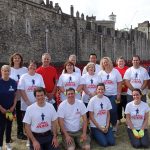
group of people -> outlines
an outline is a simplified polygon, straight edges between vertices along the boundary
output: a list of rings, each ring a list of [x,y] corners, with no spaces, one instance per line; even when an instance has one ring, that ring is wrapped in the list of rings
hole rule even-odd
[[[68,150],[75,150],[76,146],[86,150],[91,150],[90,141],[92,136],[97,141],[99,145],[106,147],[115,145],[115,138],[120,120],[124,117],[126,118],[128,136],[133,147],[137,148],[142,147],[146,148],[149,147],[148,129],[148,119],[149,107],[146,102],[147,86],[149,78],[147,70],[140,66],[140,57],[136,55],[132,57],[132,62],[133,66],[129,67],[125,66],[125,61],[123,57],[119,57],[116,61],[116,68],[109,57],[103,57],[100,62],[100,65],[96,64],[97,60],[96,54],[89,54],[89,63],[84,68],[81,75],[81,71],[76,65],[76,55],[70,55],[69,58],[64,65],[64,68],[59,78],[56,69],[50,65],[51,57],[47,52],[42,55],[42,65],[38,69],[35,61],[30,61],[27,69],[23,64],[23,59],[22,55],[18,53],[14,53],[10,58],[10,64],[1,66],[0,91],[0,150],[2,150],[4,131],[6,134],[6,149],[11,150],[11,131],[14,112],[16,114],[17,122],[17,138],[24,140],[28,139],[30,150],[59,150],[59,144],[57,134],[59,125],[64,147]],[[56,93],[57,89],[59,90],[61,103],[57,107],[56,98]],[[90,134],[87,134],[88,129],[90,130]],[[90,129],[89,129],[88,122],[90,122]]]

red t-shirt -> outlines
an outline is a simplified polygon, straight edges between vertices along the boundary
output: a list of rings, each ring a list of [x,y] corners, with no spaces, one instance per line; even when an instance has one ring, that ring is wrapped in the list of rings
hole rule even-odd
[[[46,90],[46,92],[51,93],[52,92],[56,82],[57,79],[58,81],[58,77],[57,72],[55,68],[51,66],[46,67],[40,66],[42,67],[37,68],[36,72],[42,75],[44,82]]]
[[[115,67],[120,73],[123,79],[125,73],[128,68],[127,66],[123,66],[125,67],[123,68],[122,69],[117,66],[118,67]],[[122,92],[127,92],[127,88],[124,82],[122,84]]]

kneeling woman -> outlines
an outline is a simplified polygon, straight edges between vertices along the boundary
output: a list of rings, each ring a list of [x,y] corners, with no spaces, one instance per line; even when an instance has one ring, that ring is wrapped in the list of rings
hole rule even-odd
[[[100,145],[105,147],[107,146],[111,146],[115,145],[115,139],[112,130],[112,128],[110,128],[110,112],[109,112],[112,107],[110,100],[105,96],[103,95],[105,91],[105,85],[103,83],[99,83],[97,86],[97,91],[96,89],[97,95],[91,98],[88,105],[88,109],[90,117],[90,121],[91,131],[92,135],[98,143]]]
[[[147,132],[148,122],[148,116],[149,108],[148,104],[142,101],[141,100],[142,94],[140,90],[141,89],[134,89],[132,93],[133,97],[133,101],[128,103],[126,107],[125,113],[126,115],[126,119],[128,127],[128,133],[130,141],[133,147],[137,148],[141,147],[148,148],[149,144],[148,131]]]

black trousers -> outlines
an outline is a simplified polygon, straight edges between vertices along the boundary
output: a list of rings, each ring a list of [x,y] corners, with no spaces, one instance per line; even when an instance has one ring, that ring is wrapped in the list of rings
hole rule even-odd
[[[17,126],[17,134],[22,134],[23,132],[23,124],[22,120],[23,116],[22,118],[21,104],[21,101],[17,101],[16,108],[16,112]]]
[[[61,150],[58,148],[54,148],[51,143],[52,143],[52,140],[53,136],[51,133],[47,135],[43,135],[41,136],[33,134],[36,139],[40,144],[40,150]],[[34,150],[32,142],[30,140],[30,150]]]
[[[124,108],[124,112],[126,107],[127,101],[127,95],[121,95],[121,100],[119,104],[117,104],[117,107],[118,119],[119,120],[123,118],[123,113],[122,112]]]
[[[7,119],[6,119],[5,115],[0,112],[0,146],[3,146],[3,143],[4,131],[6,135],[6,143],[10,143],[11,137],[12,122],[13,121],[11,121]]]

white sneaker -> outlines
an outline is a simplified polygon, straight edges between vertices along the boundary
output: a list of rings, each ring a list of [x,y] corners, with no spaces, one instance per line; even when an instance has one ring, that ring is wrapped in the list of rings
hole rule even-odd
[[[30,147],[30,142],[31,141],[27,140],[26,147]]]
[[[112,130],[113,132],[117,132],[117,128],[115,127],[113,127]]]
[[[6,143],[6,150],[12,150],[10,143]]]

